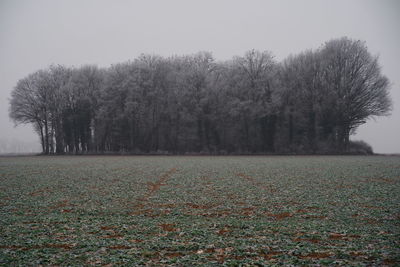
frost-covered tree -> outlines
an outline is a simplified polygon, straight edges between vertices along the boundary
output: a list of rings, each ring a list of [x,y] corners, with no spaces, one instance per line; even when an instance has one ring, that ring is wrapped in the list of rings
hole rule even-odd
[[[62,66],[52,66],[29,75],[18,82],[11,95],[10,116],[16,123],[32,123],[40,138],[43,153],[131,152],[138,153],[161,152],[180,153],[190,152],[213,153],[310,153],[343,152],[348,149],[349,135],[369,118],[389,114],[391,103],[388,91],[389,81],[381,73],[377,57],[372,56],[363,42],[342,38],[328,42],[319,49],[306,51],[289,57],[280,63],[274,60],[272,53],[253,50],[225,62],[217,62],[209,52],[165,58],[154,55],[142,55],[133,60],[103,69],[93,66],[70,68]]]

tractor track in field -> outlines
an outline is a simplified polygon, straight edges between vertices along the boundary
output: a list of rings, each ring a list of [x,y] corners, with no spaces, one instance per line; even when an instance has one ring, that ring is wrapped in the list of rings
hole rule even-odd
[[[251,176],[241,172],[240,173],[236,173],[236,175],[242,178],[247,181],[254,186],[258,188],[261,188],[266,190],[272,193],[276,191],[276,189],[275,189],[271,186],[270,185],[268,186],[258,181]]]
[[[153,196],[159,191],[162,186],[166,186],[168,179],[179,170],[176,168],[171,168],[160,176],[156,182],[147,182],[148,189],[146,193],[137,199],[137,203],[134,206],[135,211],[128,213],[131,215],[144,215],[153,217],[168,213],[168,210],[155,212],[154,207],[163,208],[170,208],[170,204],[162,205],[152,205],[150,199]]]
[[[166,186],[167,185],[167,181],[173,174],[177,172],[177,168],[172,168],[170,169],[160,176],[159,180],[153,183],[153,182],[147,182],[148,190],[139,200],[143,201],[147,201],[154,195],[159,191],[162,186]]]

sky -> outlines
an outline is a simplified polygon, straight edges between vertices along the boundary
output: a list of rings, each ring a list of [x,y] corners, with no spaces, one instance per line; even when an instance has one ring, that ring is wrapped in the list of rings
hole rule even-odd
[[[157,54],[163,56],[190,54],[202,51],[211,51],[216,60],[226,60],[252,49],[272,51],[278,61],[307,49],[316,49],[328,40],[344,36],[365,41],[372,55],[379,55],[383,74],[387,76],[391,82],[390,93],[394,104],[391,116],[372,119],[358,129],[352,140],[365,140],[379,153],[400,153],[400,1],[394,0],[311,0],[297,1],[279,0],[275,1],[259,0],[203,0],[199,1],[185,0],[145,0],[141,1],[115,0],[111,1],[95,0],[90,1],[76,0],[0,0],[0,140],[18,140],[26,142],[38,142],[38,138],[30,126],[21,125],[14,127],[8,116],[10,94],[18,80],[39,69],[47,67],[51,64],[60,64],[70,66],[79,66],[87,64],[96,64],[103,67],[133,59],[143,53]]]

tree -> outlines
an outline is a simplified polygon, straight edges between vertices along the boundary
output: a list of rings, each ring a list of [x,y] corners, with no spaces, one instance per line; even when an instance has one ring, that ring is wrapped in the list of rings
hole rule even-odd
[[[378,63],[378,57],[370,54],[364,42],[344,37],[327,42],[321,50],[321,55],[323,59],[323,78],[324,86],[330,91],[330,95],[333,99],[335,120],[335,134],[337,146],[341,151],[345,151],[348,147],[350,134],[356,130],[359,125],[363,124],[371,117],[388,115],[391,109],[392,104],[389,96],[389,81],[385,76],[381,74],[381,69]]]
[[[35,131],[39,132],[43,150],[43,153],[48,154],[54,152],[54,142],[53,144],[54,129],[52,126],[52,107],[54,107],[54,95],[52,95],[53,86],[50,70],[40,70],[19,81],[12,94],[10,110],[10,116],[14,121],[16,123],[33,123]]]
[[[38,88],[40,85],[40,70],[18,81],[17,84],[11,94],[11,97],[9,113],[10,118],[17,124],[23,124],[32,123],[35,130],[39,135],[43,153],[46,153],[46,148],[44,128],[44,123],[42,111],[42,107],[40,101],[38,93]]]
[[[271,53],[267,51],[261,52],[255,50],[251,50],[246,53],[244,57],[237,57],[233,63],[238,72],[237,91],[238,104],[241,110],[240,112],[243,128],[243,136],[246,151],[255,151],[259,146],[257,142],[253,142],[250,140],[256,140],[257,132],[261,133],[262,147],[263,151],[273,152],[275,148],[274,143],[276,131],[276,126],[277,120],[276,113],[279,100],[278,99],[276,81],[277,67],[275,62]]]
[[[97,67],[92,65],[88,65],[73,69],[70,73],[68,83],[64,88],[63,93],[64,100],[63,117],[62,117],[64,137],[66,141],[65,150],[72,152],[78,153],[81,151],[98,151],[97,140],[94,140],[95,136],[98,136],[94,133],[98,130],[98,122],[95,117],[98,112],[100,88],[103,86],[103,71]]]
[[[288,144],[292,151],[296,147],[303,146],[299,152],[309,152],[314,153],[317,149],[317,139],[320,137],[318,131],[319,117],[321,113],[323,97],[326,97],[325,90],[321,83],[322,74],[321,57],[319,51],[314,52],[309,50],[295,56],[291,56],[284,61],[282,65],[281,82],[283,87],[282,96],[285,101],[283,109],[283,120],[288,121],[287,128]]]
[[[290,57],[278,64],[270,52],[251,50],[243,55],[224,62],[216,62],[210,52],[202,52],[192,55],[165,58],[153,55],[142,55],[133,60],[103,69],[92,66],[73,68],[54,65],[29,75],[18,82],[11,95],[10,117],[17,123],[32,123],[39,136],[44,153],[128,152],[184,153],[189,152],[222,153],[269,153],[273,152],[316,153],[345,152],[348,148],[350,135],[371,117],[388,115],[391,108],[388,79],[381,74],[377,57],[371,56],[363,42],[344,38],[330,41],[317,50],[309,50]]]

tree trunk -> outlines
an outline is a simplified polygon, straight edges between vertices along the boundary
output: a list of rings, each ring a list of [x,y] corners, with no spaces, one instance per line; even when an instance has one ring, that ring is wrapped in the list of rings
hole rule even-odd
[[[57,154],[61,154],[64,153],[64,143],[62,131],[60,121],[59,119],[56,123],[55,135],[56,147],[56,152]]]
[[[308,117],[308,125],[307,130],[308,134],[308,145],[311,152],[315,153],[316,149],[316,123],[315,125],[316,119],[316,115],[314,111],[313,110],[309,112]]]
[[[39,120],[37,123],[38,127],[40,130],[40,138],[42,149],[42,153],[45,153],[45,142],[43,130],[43,126],[41,122]]]
[[[245,145],[245,149],[247,153],[249,150],[249,128],[247,116],[244,116],[244,131]]]
[[[45,132],[45,154],[49,154],[49,131],[48,126],[47,115],[46,113],[44,122]]]
[[[175,153],[178,153],[179,151],[179,141],[180,125],[180,119],[179,110],[177,116],[176,120],[175,135]]]
[[[275,138],[276,126],[277,116],[275,115],[269,115],[268,117],[268,121],[267,126],[268,124],[267,133],[267,151],[270,152],[274,152],[275,150]]]
[[[204,147],[203,140],[203,129],[202,120],[200,116],[199,116],[197,120],[197,137],[198,141],[197,146],[197,151],[199,152],[203,150],[203,145]]]
[[[293,151],[293,138],[294,132],[293,115],[291,110],[289,113],[289,130],[288,128],[289,134],[289,143],[290,151]]]
[[[338,137],[338,148],[340,152],[344,152],[348,151],[349,142],[349,138],[350,128],[347,123],[344,123],[337,128],[339,128]]]

